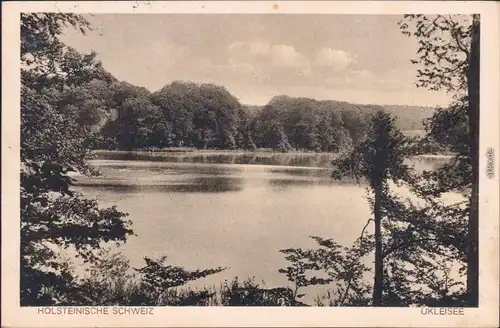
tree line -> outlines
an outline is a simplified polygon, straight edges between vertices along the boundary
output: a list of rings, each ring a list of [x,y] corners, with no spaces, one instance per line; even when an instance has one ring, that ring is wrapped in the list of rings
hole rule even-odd
[[[78,123],[98,133],[102,141],[95,146],[99,148],[127,150],[140,149],[154,149],[172,147],[190,147],[200,149],[234,149],[255,150],[261,148],[286,152],[292,150],[300,150],[322,152],[337,152],[356,143],[364,137],[371,116],[383,108],[375,105],[360,105],[336,101],[320,101],[308,98],[297,98],[286,96],[275,96],[265,106],[253,106],[243,105],[222,86],[177,81],[167,85],[155,92],[150,92],[145,88],[118,81],[109,74],[104,74],[107,78],[103,80],[94,79],[78,86],[69,87],[54,95],[55,99],[54,104],[59,110],[75,116]]]
[[[68,88],[57,95],[56,107],[63,111],[76,115],[77,122],[99,133],[103,141],[97,147],[123,150],[174,147],[191,147],[201,149],[238,149],[255,150],[259,148],[266,148],[280,151],[303,150],[333,152],[351,144],[360,138],[373,108],[332,101],[323,102],[305,98],[293,98],[285,96],[274,97],[267,105],[259,107],[243,105],[223,87],[212,84],[198,84],[190,82],[174,82],[153,93],[144,88],[112,79],[107,81],[93,80],[80,86]]]
[[[395,119],[379,107],[366,111],[344,110],[347,104],[277,96],[256,112],[242,105],[222,87],[173,82],[155,93],[117,80],[104,69],[94,53],[80,54],[59,40],[64,26],[72,26],[84,32],[90,28],[88,22],[79,15],[59,13],[31,13],[21,15],[21,186],[21,262],[20,297],[22,306],[64,305],[302,305],[303,288],[313,285],[333,285],[328,293],[317,300],[317,305],[346,306],[478,306],[477,169],[479,62],[479,17],[474,15],[467,24],[446,16],[405,15],[400,24],[403,33],[418,39],[421,46],[414,63],[423,67],[418,70],[417,84],[422,87],[447,90],[456,94],[455,101],[447,108],[438,109],[425,123],[427,135],[417,142],[404,136],[396,125]],[[190,271],[168,263],[167,257],[144,259],[144,266],[126,274],[131,269],[124,257],[110,255],[104,249],[125,243],[134,232],[126,214],[113,207],[105,208],[71,190],[72,180],[67,173],[73,169],[89,175],[98,174],[87,162],[91,151],[104,145],[124,149],[177,146],[232,148],[316,149],[340,152],[332,164],[332,177],[338,179],[353,176],[366,182],[373,216],[352,245],[344,246],[331,239],[313,237],[319,245],[317,249],[285,249],[281,251],[290,264],[279,271],[287,276],[293,287],[265,289],[250,281],[234,281],[224,285],[217,291],[177,290],[190,281],[221,272],[224,267]],[[403,159],[427,151],[437,145],[455,150],[457,156],[448,164],[434,171],[415,172]],[[71,249],[87,268],[85,278],[78,277],[67,259],[57,249]],[[402,199],[390,190],[390,181],[406,186],[423,201],[423,205]],[[444,205],[436,199],[448,191],[462,192],[466,199],[463,203]],[[459,276],[466,276],[466,283],[450,275],[450,268],[457,263]],[[438,44],[445,33],[451,33],[451,42]],[[373,221],[374,234],[366,233],[365,229]],[[363,259],[374,254],[373,267]],[[441,67],[442,60],[448,60],[450,66]],[[373,274],[373,281],[365,279],[367,273]]]

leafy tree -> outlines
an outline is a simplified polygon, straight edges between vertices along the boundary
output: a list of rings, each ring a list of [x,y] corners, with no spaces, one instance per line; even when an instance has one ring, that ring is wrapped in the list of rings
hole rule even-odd
[[[218,289],[212,288],[192,289],[184,284],[220,272],[225,268],[189,271],[180,267],[169,265],[165,256],[157,259],[145,258],[145,265],[139,269],[132,269],[129,260],[119,253],[113,253],[107,250],[100,253],[98,260],[94,262],[88,271],[89,272],[80,282],[82,293],[82,300],[80,304],[108,306],[116,305],[125,306],[137,306],[141,305],[158,306],[295,306],[304,304],[293,299],[292,290],[285,288],[262,288],[250,278],[244,281],[239,281],[237,277],[232,280],[223,282]]]
[[[469,152],[469,147],[468,122],[466,110],[463,108],[467,106],[467,99],[464,97],[455,101],[448,108],[439,108],[435,111],[434,115],[425,121],[426,132],[425,141],[435,143],[450,151],[461,154],[465,154]]]
[[[119,148],[126,149],[153,147],[186,146],[201,148],[235,149],[236,148],[254,150],[260,147],[286,151],[293,149],[336,152],[350,145],[353,137],[357,140],[365,134],[366,121],[374,110],[373,106],[363,106],[331,101],[317,101],[313,99],[282,96],[275,97],[263,108],[252,106],[241,106],[236,98],[229,93],[225,88],[211,84],[197,84],[189,82],[174,82],[151,94],[145,89],[123,82],[94,80],[78,88],[72,88],[59,95],[60,101],[67,112],[72,112],[80,122],[100,131],[104,147],[110,147],[112,143],[103,142],[113,138]],[[138,120],[141,129],[136,129],[130,125],[133,120]],[[159,108],[162,115],[157,114],[157,110],[142,110],[153,106]],[[131,99],[143,99],[139,101],[133,101],[139,108],[131,108]],[[145,106],[146,98],[152,103]],[[138,143],[131,139],[143,140]]]
[[[341,117],[345,127],[349,132],[350,137],[353,143],[357,143],[361,141],[364,137],[366,133],[365,132],[369,124],[368,120],[368,116],[364,112],[359,109],[355,108],[346,108],[341,110]]]
[[[277,122],[270,126],[267,132],[266,137],[266,144],[268,148],[276,149],[283,152],[287,152],[291,147],[289,143],[283,127],[281,123]]]
[[[460,109],[466,113],[467,119],[468,149],[458,154],[455,163],[459,163],[464,172],[458,176],[462,177],[468,175],[467,179],[461,181],[462,187],[471,187],[470,209],[468,224],[468,248],[467,291],[470,306],[477,306],[478,302],[478,225],[479,133],[479,96],[480,20],[479,15],[475,14],[471,16],[457,15],[437,15],[433,16],[417,15],[406,15],[400,23],[401,30],[406,35],[416,37],[420,45],[413,63],[419,66],[417,73],[417,86],[437,90],[443,89],[455,94],[456,99],[464,104]],[[457,180],[453,177],[457,171],[450,166],[446,166],[434,175],[438,177],[448,176],[448,180]],[[450,124],[461,125],[463,122],[456,122],[450,121]],[[443,188],[448,189],[449,182]],[[444,117],[438,115],[437,120]],[[440,188],[438,183],[436,191]],[[457,117],[452,115],[447,118]]]
[[[225,88],[211,84],[202,84],[200,87],[200,91],[202,95],[202,100],[199,106],[202,110],[215,113],[215,131],[220,148],[229,149],[234,149],[236,146],[235,135],[236,137],[238,127],[240,110],[241,106],[236,98],[229,93]]]
[[[282,123],[289,141],[293,148],[300,149],[315,149],[318,145],[316,130],[317,102],[310,99],[304,98],[286,98],[273,106],[282,106],[285,113],[284,120],[280,123]]]
[[[79,124],[95,132],[111,117],[111,106],[110,102],[111,96],[110,91],[110,83],[102,80],[92,80],[87,83],[74,87],[67,87],[56,97],[51,101],[58,110],[60,112],[73,119]]]
[[[351,175],[368,183],[369,200],[374,218],[368,220],[359,237],[350,248],[340,246],[333,240],[314,237],[321,248],[314,250],[286,250],[288,258],[299,273],[309,277],[311,272],[324,272],[337,287],[315,302],[319,305],[341,306],[345,305],[404,306],[415,305],[438,306],[463,306],[462,285],[451,272],[453,267],[461,267],[466,258],[465,235],[466,208],[463,203],[444,205],[433,196],[420,192],[419,182],[425,179],[426,173],[422,177],[405,164],[404,160],[416,150],[410,139],[406,138],[395,127],[395,120],[386,113],[377,111],[371,122],[366,139],[335,160],[334,177],[341,178]],[[420,204],[398,196],[389,189],[389,181],[408,187],[418,195]],[[372,270],[365,265],[365,256],[375,253],[374,283],[372,290],[365,282],[366,274]],[[366,235],[365,230],[372,220],[375,224],[375,235]],[[367,296],[370,290],[374,291],[372,297]]]
[[[307,276],[308,271],[313,270],[319,270],[318,264],[314,262],[313,256],[309,252],[298,249],[285,249],[280,251],[281,253],[285,254],[285,259],[291,263],[289,266],[284,269],[280,269],[279,272],[285,274],[290,282],[294,284],[293,298],[297,300],[306,295],[304,294],[299,294],[299,289],[313,285],[329,284],[332,280],[328,278],[318,278],[314,276],[310,277]],[[310,262],[302,261],[307,258],[309,258]]]
[[[112,107],[117,108],[122,104],[128,99],[133,98],[146,98],[150,96],[150,92],[146,88],[133,85],[127,82],[120,81],[122,82],[115,82],[110,85],[110,89],[112,101]]]
[[[294,296],[300,298],[304,294],[298,294],[298,289],[314,285],[322,285],[334,283],[335,288],[329,291],[325,295],[317,297],[316,304],[320,306],[325,305],[325,299],[328,306],[365,306],[370,303],[370,295],[371,287],[366,283],[365,274],[371,271],[363,262],[363,257],[373,251],[373,236],[366,235],[364,228],[360,236],[350,248],[342,246],[332,239],[324,239],[316,236],[312,237],[320,247],[312,250],[292,249],[280,250],[286,255],[286,259],[292,264],[279,272],[286,274],[289,280],[295,284]],[[326,278],[319,278],[314,274],[324,274]]]
[[[353,150],[334,160],[333,164],[336,168],[333,174],[335,178],[340,179],[347,174],[352,174],[357,177],[362,177],[367,181],[374,196],[374,202],[373,206],[375,230],[375,270],[373,306],[382,306],[383,284],[384,280],[382,246],[382,233],[383,201],[387,196],[389,179],[396,181],[409,178],[408,167],[403,162],[408,154],[408,141],[395,126],[395,120],[383,111],[378,111],[372,119],[366,140],[354,146]]]
[[[114,208],[103,208],[94,200],[88,200],[70,189],[73,181],[67,172],[77,170],[84,174],[98,174],[87,162],[91,151],[95,147],[96,137],[89,129],[98,119],[91,114],[95,106],[109,114],[118,109],[117,121],[122,122],[131,117],[137,118],[139,124],[134,125],[132,141],[141,146],[164,141],[154,139],[160,134],[167,138],[169,128],[160,109],[149,102],[147,93],[142,89],[114,81],[102,68],[92,55],[80,55],[65,46],[58,38],[64,25],[70,25],[85,30],[89,24],[79,15],[48,13],[44,14],[23,14],[21,22],[22,37],[21,41],[22,55],[21,118],[21,182],[20,186],[21,206],[21,252],[20,303],[24,306],[89,304],[99,292],[88,287],[106,286],[109,281],[102,281],[93,285],[79,279],[70,263],[60,255],[65,249],[81,260],[84,268],[106,263],[101,251],[104,247],[123,244],[133,232],[130,228],[131,222],[124,219],[127,215]],[[171,286],[218,272],[223,269],[195,271],[188,271],[178,267],[167,266],[163,258],[158,261],[147,259],[147,266],[139,271],[144,275],[144,283],[153,288]],[[114,274],[126,265],[118,258],[111,258],[111,266],[118,265],[100,274]],[[133,284],[118,293],[123,296],[135,290]],[[160,285],[156,284],[155,274],[163,281]],[[102,302],[116,302],[106,298]]]
[[[96,78],[111,81],[115,79],[103,69],[101,63],[96,60],[96,53],[80,54],[60,41],[58,36],[62,33],[63,28],[71,26],[85,33],[90,27],[89,22],[79,15],[62,13],[57,14],[37,13],[23,14],[21,16],[21,57],[22,67],[21,74],[24,85],[39,91],[49,85],[54,88],[61,90],[66,86],[76,86]]]
[[[237,142],[237,148],[244,149],[254,151],[258,148],[257,147],[253,139],[253,135],[254,131],[252,129],[252,125],[254,118],[246,106],[241,106],[239,113],[239,124],[236,138]]]
[[[60,42],[58,38],[63,26],[68,24],[84,30],[88,27],[87,22],[75,14],[23,14],[21,21],[22,86],[21,91],[21,281],[21,305],[34,305],[67,304],[77,301],[73,298],[77,287],[67,265],[58,260],[58,253],[63,249],[71,249],[86,262],[95,259],[94,251],[100,248],[103,243],[111,242],[122,243],[131,232],[128,221],[122,220],[125,215],[113,208],[101,209],[95,201],[87,200],[69,190],[72,180],[67,176],[68,171],[77,169],[85,173],[93,172],[86,162],[94,137],[84,125],[78,123],[71,111],[64,111],[52,102],[66,89],[78,87],[97,77],[107,76],[93,54],[80,55]]]
[[[169,147],[173,145],[174,136],[172,124],[166,120],[164,116],[159,112],[152,112],[150,118],[147,119],[147,121],[152,122],[152,130],[147,142],[150,147],[161,147],[159,148]]]
[[[118,146],[123,149],[131,149],[147,147],[154,145],[161,146],[169,143],[169,126],[164,121],[160,108],[154,105],[146,98],[128,98],[120,105],[117,121],[119,127],[117,133]],[[163,132],[166,135],[162,136]]]
[[[217,302],[216,305],[229,306],[304,306],[305,304],[295,299],[292,290],[288,288],[279,287],[277,288],[261,288],[259,284],[255,283],[254,279],[248,278],[247,280],[241,281],[236,277],[230,282],[226,281],[222,286],[220,292],[220,302]]]
[[[99,94],[100,98],[106,105],[106,114],[104,122],[101,127],[99,133],[107,140],[113,140],[110,146],[127,149],[138,148],[147,144],[150,137],[155,138],[159,142],[158,147],[163,141],[170,145],[171,132],[163,117],[156,107],[147,100],[151,93],[147,89],[124,82],[114,82],[109,85],[101,86]],[[152,136],[152,134],[161,132],[166,134],[162,137]],[[93,85],[89,85],[84,86],[93,94]],[[141,124],[135,127],[134,120],[140,118]],[[155,122],[156,127],[151,123],[147,126],[143,123],[146,122]],[[134,135],[137,133],[142,133],[142,135]]]
[[[343,102],[329,101],[319,101],[307,98],[295,98],[287,96],[276,96],[256,114],[252,124],[252,131],[257,147],[276,148],[277,143],[286,145],[285,136],[290,148],[319,151],[336,152],[343,148],[350,147],[351,142],[360,140],[365,136],[368,119],[381,107],[355,105]],[[275,140],[271,142],[267,139],[270,135],[275,137],[280,135],[278,126],[283,126],[283,143]]]
[[[169,265],[167,262],[167,257],[165,256],[158,259],[145,258],[146,266],[136,270],[140,273],[142,285],[144,289],[154,301],[151,305],[166,305],[166,296],[168,299],[168,290],[171,288],[183,285],[190,281],[195,280],[218,273],[226,269],[223,268],[189,271],[181,267]]]
[[[196,306],[209,305],[214,295],[207,290],[197,291],[185,290],[179,293],[176,288],[187,283],[222,271],[224,268],[191,271],[168,264],[166,256],[157,259],[145,258],[145,265],[139,269],[135,269],[130,266],[130,262],[123,254],[114,252],[110,250],[102,250],[98,259],[88,270],[89,274],[79,281],[82,294],[83,304],[90,305],[111,306],[115,305],[124,306],[138,306],[142,305],[155,306]]]
[[[225,149],[234,149],[236,145],[236,138],[238,131],[240,110],[241,106],[236,98],[229,93],[225,88],[211,84],[203,84],[199,85],[194,83],[174,82],[151,95],[151,101],[163,111],[165,119],[172,124],[176,145],[187,145],[201,148],[214,147]]]
[[[151,99],[152,103],[158,106],[162,109],[164,115],[168,121],[172,123],[174,138],[176,146],[189,145],[189,141],[194,131],[193,121],[194,113],[185,106],[184,99],[185,95],[192,86],[191,84],[184,85],[178,82],[175,82],[170,85],[164,87],[151,95]]]
[[[285,133],[281,123],[284,119],[284,112],[278,108],[275,107],[270,104],[268,104],[261,109],[254,120],[253,125],[253,129],[256,143],[257,147],[262,148],[275,148],[277,144],[282,139],[280,138],[285,137]],[[277,124],[281,124],[282,134],[278,136],[279,140],[271,142],[269,138],[270,134],[272,130],[272,126]]]
[[[328,152],[339,152],[342,148],[347,147],[352,143],[349,130],[346,128],[342,119],[342,115],[340,111],[334,110],[327,103],[321,105],[317,112],[318,118],[318,122],[316,126],[316,129],[321,150]]]
[[[384,243],[384,250],[385,282],[384,288],[386,293],[384,300],[385,305],[400,306],[413,304],[431,306],[463,306],[464,302],[462,283],[456,280],[463,273],[466,256],[466,220],[464,202],[451,205],[443,205],[434,198],[426,199],[425,205],[418,205],[393,194],[384,200],[384,211],[388,219],[383,222],[383,227],[385,232]],[[458,269],[452,273],[452,267]]]

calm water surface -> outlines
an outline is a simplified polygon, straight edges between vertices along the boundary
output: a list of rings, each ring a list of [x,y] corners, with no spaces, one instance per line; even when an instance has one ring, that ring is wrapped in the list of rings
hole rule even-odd
[[[288,264],[278,250],[286,248],[316,246],[309,236],[318,236],[335,239],[344,244],[350,244],[359,234],[370,215],[369,206],[365,198],[365,187],[361,185],[331,181],[328,155],[298,155],[278,154],[257,156],[245,154],[239,155],[193,155],[179,154],[157,155],[114,153],[100,156],[91,162],[101,171],[101,176],[93,178],[78,177],[76,189],[89,197],[96,197],[103,206],[117,205],[119,210],[128,213],[137,236],[131,237],[121,251],[130,258],[132,266],[143,266],[143,256],[150,257],[168,255],[171,263],[191,269],[201,268],[230,267],[225,271],[202,280],[201,285],[217,284],[225,279],[255,277],[257,281],[265,280],[267,286],[287,285],[286,278],[277,271]],[[418,167],[428,169],[441,164],[446,160],[428,159],[418,161]]]

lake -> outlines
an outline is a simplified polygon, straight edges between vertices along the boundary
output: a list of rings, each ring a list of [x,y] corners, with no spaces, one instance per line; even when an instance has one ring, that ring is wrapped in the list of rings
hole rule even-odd
[[[335,239],[346,246],[357,238],[370,215],[369,206],[365,198],[365,185],[335,181],[330,178],[330,154],[272,154],[145,153],[107,152],[98,155],[91,163],[100,170],[101,175],[93,178],[77,177],[76,189],[88,197],[97,198],[102,206],[117,205],[119,210],[128,213],[136,234],[121,249],[135,267],[143,266],[143,256],[153,257],[167,254],[171,263],[190,269],[224,267],[230,267],[225,271],[197,282],[201,285],[217,285],[225,279],[254,277],[257,282],[264,280],[268,287],[287,285],[286,277],[277,271],[287,264],[279,250],[294,247],[314,247],[315,243],[308,236],[318,236]],[[429,169],[443,164],[448,158],[421,158],[416,161],[418,167]]]

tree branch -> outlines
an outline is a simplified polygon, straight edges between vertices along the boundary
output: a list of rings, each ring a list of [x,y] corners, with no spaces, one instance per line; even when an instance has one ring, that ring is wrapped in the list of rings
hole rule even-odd
[[[436,240],[438,239],[430,237],[432,238],[424,238],[409,240],[407,240],[398,244],[391,248],[383,254],[382,258],[385,258],[393,252],[398,249],[406,245],[409,246],[409,245],[417,242],[426,241],[438,241]]]
[[[370,218],[365,225],[362,230],[360,237],[360,248],[362,248],[363,244],[363,237],[365,230],[371,221],[373,221],[375,220]]]
[[[349,280],[348,280],[345,292],[341,300],[340,301],[340,306],[342,306],[344,304],[347,297],[352,284],[353,274],[351,274]],[[374,220],[370,218],[365,225],[362,230],[360,237],[360,249],[364,248],[363,247],[363,237],[365,230],[371,221],[375,221]],[[360,254],[360,256],[359,259],[361,256]]]
[[[443,17],[448,23],[451,27],[450,29],[450,33],[456,42],[458,47],[466,56],[468,62],[470,54],[469,49],[463,45],[463,44],[460,39],[458,32],[457,34],[456,26],[458,25],[455,21],[454,23],[450,14],[449,16],[449,20]]]

